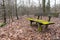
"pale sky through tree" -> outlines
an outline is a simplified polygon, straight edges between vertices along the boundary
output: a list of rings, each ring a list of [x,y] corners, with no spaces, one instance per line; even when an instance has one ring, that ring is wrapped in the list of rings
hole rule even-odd
[[[51,3],[50,4],[51,5],[51,8],[54,4],[55,3],[55,0],[50,0]],[[33,0],[35,2],[35,5],[38,5],[38,0]],[[56,4],[59,4],[60,3],[60,0],[56,0]],[[24,0],[25,2],[29,0]],[[42,0],[40,2],[42,4]],[[19,3],[19,0],[18,0],[18,3]],[[48,1],[46,0],[46,2]],[[22,1],[23,1],[23,0]],[[32,0],[31,0],[32,1]]]

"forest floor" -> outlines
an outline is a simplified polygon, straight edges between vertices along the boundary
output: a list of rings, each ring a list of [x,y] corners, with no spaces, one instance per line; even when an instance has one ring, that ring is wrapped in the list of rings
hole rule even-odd
[[[58,40],[56,39],[60,40],[59,37],[60,39],[60,19],[58,18],[52,17],[51,22],[52,22],[56,23],[52,25],[49,25],[48,29],[41,32],[38,32],[37,30],[37,26],[30,26],[30,23],[28,19],[27,21],[27,18],[32,17],[33,18],[37,18],[35,16],[31,15],[30,16],[24,15],[26,16],[22,16],[18,19],[20,20],[14,20],[14,22],[11,22],[11,23],[4,26],[5,27],[0,27],[0,40]],[[41,19],[45,20],[48,20],[48,17],[44,17]]]

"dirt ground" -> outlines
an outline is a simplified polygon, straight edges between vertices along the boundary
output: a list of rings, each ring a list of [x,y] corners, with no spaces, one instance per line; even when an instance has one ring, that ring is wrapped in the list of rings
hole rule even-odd
[[[11,23],[4,26],[5,27],[0,27],[0,40],[60,40],[60,18],[58,18],[52,17],[51,22],[52,22],[56,23],[52,25],[49,25],[48,29],[41,32],[38,32],[37,30],[37,26],[33,25],[35,26],[30,26],[30,23],[28,19],[27,21],[27,18],[32,17],[33,18],[37,18],[35,16],[31,15],[29,16],[25,15],[23,16],[22,16],[18,19],[20,20],[14,20],[14,22],[11,22]],[[48,20],[48,17],[42,17],[43,20]]]

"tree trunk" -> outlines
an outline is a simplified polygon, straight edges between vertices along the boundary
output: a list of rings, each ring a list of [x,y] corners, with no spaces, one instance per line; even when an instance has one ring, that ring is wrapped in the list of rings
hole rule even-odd
[[[48,11],[50,14],[50,0],[48,0]]]
[[[57,10],[56,9],[56,0],[55,1],[55,14]]]
[[[50,0],[48,0],[48,9],[49,15],[50,13]],[[52,20],[51,19],[51,14],[49,17],[49,20],[48,21]]]
[[[12,19],[12,22],[13,22],[13,17],[12,17],[12,9],[10,4],[11,3],[11,0],[8,0],[8,13],[9,13],[9,18],[10,20],[9,20],[9,24],[11,20]],[[10,19],[10,18],[12,18]]]
[[[15,4],[16,12],[17,21],[19,18],[18,18],[17,7],[17,0],[15,0]]]
[[[45,15],[45,0],[42,0],[43,8],[43,12]]]
[[[6,23],[6,14],[5,7],[5,3],[4,2],[6,1],[3,0],[3,7],[4,15],[3,13],[4,19],[4,23]]]

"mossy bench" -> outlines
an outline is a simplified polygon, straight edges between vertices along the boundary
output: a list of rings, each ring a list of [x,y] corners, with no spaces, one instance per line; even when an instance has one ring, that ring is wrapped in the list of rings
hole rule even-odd
[[[4,26],[6,23],[0,23],[0,27]]]
[[[30,20],[30,24],[32,27],[32,22],[36,22],[38,26],[38,31],[42,31],[42,29],[41,25],[46,25],[45,29],[49,28],[48,27],[48,25],[53,24],[55,23],[51,22],[50,22],[43,20],[31,18],[28,18],[29,22]]]

